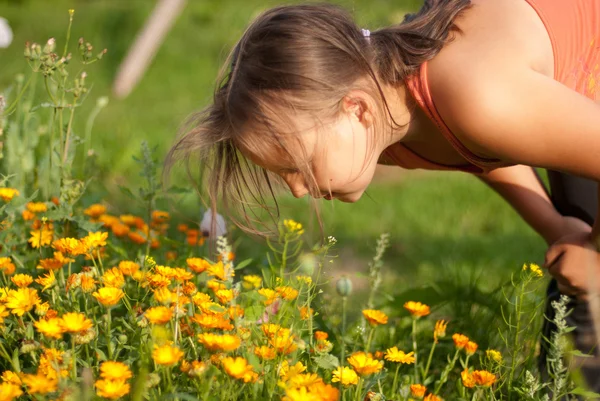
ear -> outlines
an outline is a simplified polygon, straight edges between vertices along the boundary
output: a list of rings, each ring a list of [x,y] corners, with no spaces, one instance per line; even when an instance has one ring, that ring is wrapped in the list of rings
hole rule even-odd
[[[342,105],[344,113],[346,113],[351,117],[362,123],[367,128],[373,124],[373,112],[372,114],[373,107],[369,96],[364,92],[354,90],[356,91],[350,91],[342,100]]]

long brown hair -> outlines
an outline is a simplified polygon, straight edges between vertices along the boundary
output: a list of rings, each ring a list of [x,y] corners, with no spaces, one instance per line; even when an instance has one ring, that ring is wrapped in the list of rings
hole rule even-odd
[[[261,13],[247,28],[239,41],[233,48],[219,72],[212,103],[186,120],[175,143],[166,156],[164,173],[166,177],[176,160],[183,159],[191,179],[191,156],[199,156],[202,174],[207,181],[210,206],[214,212],[220,204],[239,227],[255,233],[266,233],[256,229],[259,219],[251,205],[268,211],[275,221],[280,217],[276,200],[273,208],[266,207],[265,194],[274,197],[274,175],[248,161],[239,151],[239,145],[252,146],[257,149],[286,149],[295,136],[282,134],[281,122],[294,129],[293,120],[285,113],[279,113],[276,131],[271,106],[276,105],[294,113],[305,113],[320,122],[330,121],[338,115],[342,98],[352,89],[360,89],[372,95],[379,107],[376,135],[391,134],[393,127],[400,127],[393,119],[381,87],[381,83],[395,87],[401,86],[407,77],[417,72],[422,63],[433,58],[451,38],[450,32],[456,29],[454,21],[458,14],[471,5],[470,0],[427,0],[417,13],[407,15],[402,23],[372,31],[367,40],[348,11],[338,5],[318,3],[279,6]],[[311,173],[302,156],[288,153],[305,175],[310,177]],[[258,128],[260,135],[243,135],[250,127]],[[231,212],[232,206],[241,209],[241,221]],[[319,192],[313,181],[308,183],[311,193]]]

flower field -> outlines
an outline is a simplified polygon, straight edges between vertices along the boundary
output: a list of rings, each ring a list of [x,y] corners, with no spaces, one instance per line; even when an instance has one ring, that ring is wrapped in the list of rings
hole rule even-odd
[[[27,43],[24,54],[32,73],[18,78],[6,99],[0,99],[0,128],[3,138],[0,190],[0,400],[268,400],[303,401],[356,400],[548,400],[575,395],[594,397],[572,381],[567,372],[569,354],[568,328],[564,322],[566,299],[555,304],[557,331],[548,341],[551,362],[548,373],[535,370],[539,336],[531,322],[541,317],[538,291],[544,273],[535,263],[516,268],[511,284],[504,289],[503,317],[491,335],[503,338],[502,348],[482,349],[477,345],[485,340],[454,329],[452,319],[415,298],[404,303],[401,310],[393,310],[376,298],[382,279],[382,256],[388,245],[388,236],[382,235],[369,268],[369,294],[366,304],[356,303],[352,280],[346,276],[336,281],[336,301],[324,300],[325,271],[335,257],[336,239],[329,237],[315,246],[308,246],[302,224],[288,218],[278,224],[278,235],[268,240],[265,264],[238,255],[232,244],[244,239],[239,232],[212,239],[197,225],[176,221],[171,211],[158,208],[158,201],[172,193],[162,188],[154,153],[144,142],[137,160],[142,171],[139,190],[122,189],[144,211],[143,215],[114,213],[109,202],[87,202],[93,160],[86,147],[89,131],[79,134],[71,129],[89,89],[85,65],[100,61],[107,50],[97,50],[82,38],[76,42],[80,70],[68,50],[73,11],[63,49],[52,38],[43,45]],[[33,105],[29,93],[34,87],[46,92],[47,100]]]

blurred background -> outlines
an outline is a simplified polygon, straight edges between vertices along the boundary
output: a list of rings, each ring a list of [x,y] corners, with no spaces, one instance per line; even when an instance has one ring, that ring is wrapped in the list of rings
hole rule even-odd
[[[154,0],[79,0],[0,0],[0,16],[6,19],[14,34],[11,45],[0,49],[0,92],[13,83],[17,74],[32,74],[22,54],[27,41],[43,44],[51,37],[56,37],[58,50],[64,45],[69,9],[75,9],[71,40],[72,49],[80,36],[93,44],[95,50],[109,49],[103,59],[85,68],[93,87],[81,112],[86,117],[92,110],[98,97],[108,96],[109,102],[96,118],[90,146],[97,157],[96,179],[93,184],[95,201],[104,200],[117,211],[128,212],[129,202],[118,189],[119,185],[134,185],[139,178],[139,170],[131,156],[138,154],[142,139],[157,147],[157,155],[161,161],[172,144],[181,123],[191,113],[200,109],[210,101],[217,71],[247,25],[260,11],[282,3],[278,1],[228,0],[189,0],[169,31],[145,73],[127,97],[118,100],[111,91],[119,66],[156,5]],[[376,240],[381,233],[390,233],[390,247],[384,257],[385,266],[382,298],[401,304],[407,296],[433,304],[448,301],[458,305],[453,314],[458,315],[462,304],[466,311],[473,311],[473,304],[484,303],[487,296],[524,263],[543,261],[544,243],[499,196],[474,177],[458,172],[409,171],[393,167],[380,168],[366,196],[355,204],[323,202],[322,213],[326,234],[338,238],[338,256],[330,271],[333,280],[342,273],[350,274],[357,289],[365,286],[369,260],[373,257]],[[335,2],[351,10],[359,26],[372,30],[401,21],[405,13],[417,10],[422,3],[415,0],[350,0]],[[281,200],[285,216],[304,223],[315,239],[318,234],[308,200],[283,195]],[[200,220],[202,208],[194,192],[178,199],[177,210],[181,217]],[[238,252],[243,257],[264,254],[266,248],[260,238],[241,241]],[[192,187],[185,179],[183,168],[175,168],[173,179],[178,185]],[[82,132],[86,118],[80,118],[74,128],[75,132]],[[434,295],[445,299],[427,300]]]

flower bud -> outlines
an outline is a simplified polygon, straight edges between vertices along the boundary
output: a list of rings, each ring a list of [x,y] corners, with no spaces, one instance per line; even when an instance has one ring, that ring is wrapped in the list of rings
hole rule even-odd
[[[346,276],[342,276],[337,282],[336,285],[336,289],[339,295],[343,297],[349,296],[352,292],[352,283],[350,279]]]
[[[55,39],[54,38],[50,38],[47,42],[43,49],[43,53],[48,55],[54,51],[56,47]]]

